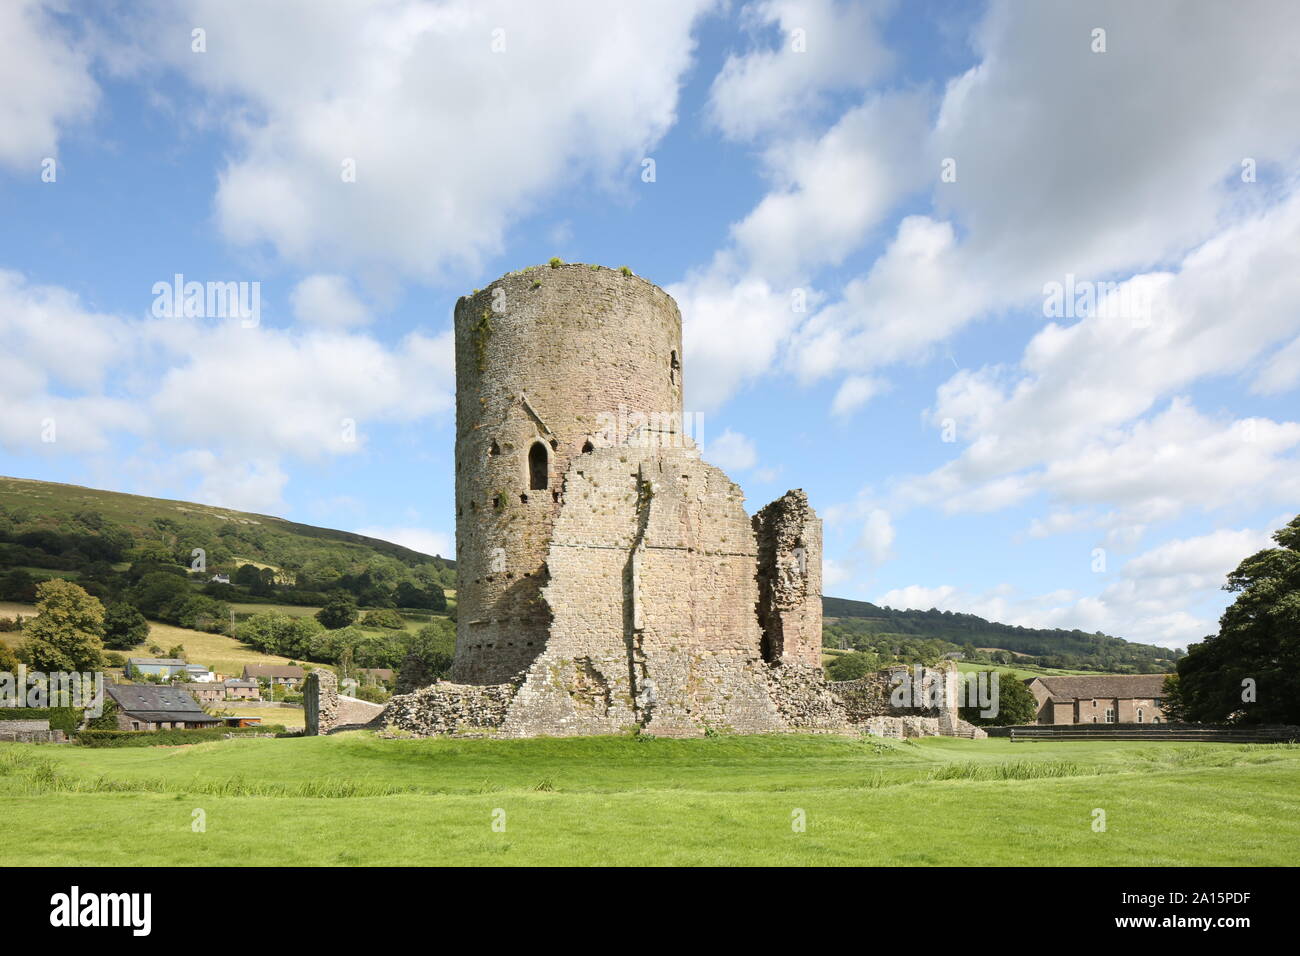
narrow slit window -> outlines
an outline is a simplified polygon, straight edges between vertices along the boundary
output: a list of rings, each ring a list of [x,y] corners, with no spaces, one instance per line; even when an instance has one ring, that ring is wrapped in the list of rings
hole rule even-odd
[[[548,486],[548,454],[545,444],[539,441],[534,443],[529,452],[529,490],[545,490]]]

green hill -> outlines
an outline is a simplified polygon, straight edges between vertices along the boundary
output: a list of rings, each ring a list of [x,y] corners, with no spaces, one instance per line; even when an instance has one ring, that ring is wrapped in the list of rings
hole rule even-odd
[[[1173,663],[1184,651],[1130,642],[1117,637],[1077,630],[1031,628],[992,622],[972,614],[936,610],[900,610],[864,602],[824,596],[823,609],[826,620],[823,632],[825,645],[878,652],[930,642],[944,645],[939,653],[962,652],[967,659],[1024,663],[1053,668],[1091,670],[1119,673],[1153,673],[1171,670]]]
[[[93,592],[113,594],[135,579],[119,580],[128,568],[192,566],[195,549],[202,549],[207,574],[229,573],[235,585],[210,585],[204,590],[213,597],[234,603],[248,600],[314,606],[324,603],[326,591],[348,590],[363,607],[445,608],[447,602],[425,598],[455,588],[455,562],[382,540],[219,507],[92,489],[73,485],[0,477],[0,600],[30,601],[33,581],[55,574],[77,580]],[[829,647],[874,652],[881,662],[925,660],[960,651],[970,660],[1119,672],[1167,671],[1180,652],[1074,630],[1028,628],[991,622],[971,614],[893,609],[859,601],[824,597],[824,643]]]
[[[73,485],[0,477],[0,569],[25,569],[42,578],[53,572],[72,578],[91,571],[143,559],[193,566],[195,549],[201,549],[207,572],[234,574],[243,563],[271,569],[275,584],[306,591],[322,591],[339,586],[343,578],[367,575],[379,582],[394,582],[418,577],[446,588],[454,586],[454,561],[424,554],[384,540],[219,507],[105,491]]]

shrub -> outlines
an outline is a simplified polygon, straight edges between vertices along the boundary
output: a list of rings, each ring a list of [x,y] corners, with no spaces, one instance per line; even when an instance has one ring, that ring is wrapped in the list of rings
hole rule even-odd
[[[20,707],[0,708],[0,721],[13,720],[38,720],[49,719],[51,730],[62,730],[68,733],[74,733],[82,722],[83,714],[82,709],[71,707],[41,708]]]
[[[405,622],[402,617],[397,611],[390,609],[379,609],[368,611],[361,620],[363,626],[400,630],[405,628]]]

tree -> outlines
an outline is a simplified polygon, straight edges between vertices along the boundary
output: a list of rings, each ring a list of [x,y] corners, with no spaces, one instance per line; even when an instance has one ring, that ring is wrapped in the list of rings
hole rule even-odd
[[[363,626],[400,630],[405,628],[405,621],[397,611],[392,609],[378,609],[369,611],[364,616],[361,622]]]
[[[143,614],[133,605],[123,602],[117,602],[109,605],[105,612],[104,621],[104,647],[113,650],[129,650],[144,642],[149,637],[149,625]]]
[[[1273,723],[1300,724],[1300,515],[1272,535],[1279,547],[1265,549],[1243,560],[1228,576],[1224,589],[1238,595],[1221,617],[1219,633],[1191,646],[1178,663],[1175,705],[1181,717],[1194,722]]]
[[[0,674],[7,673],[15,675],[20,663],[17,657],[14,653],[6,644],[0,643]]]
[[[136,584],[127,591],[126,599],[147,616],[158,617],[164,608],[176,602],[183,601],[194,594],[183,576],[165,571],[152,571],[142,576]]]
[[[1036,723],[1038,707],[1037,701],[1025,682],[1012,671],[997,672],[998,684],[997,706],[995,715],[986,718],[982,716],[980,707],[960,707],[959,716],[970,723],[994,726],[1015,726]]]
[[[25,639],[20,653],[32,669],[50,672],[94,671],[102,665],[104,611],[102,604],[78,586],[66,580],[55,578],[41,583],[37,588],[37,616],[24,627]]]
[[[396,683],[397,693],[409,693],[448,676],[453,662],[455,643],[454,631],[440,622],[428,625],[420,629],[407,645],[407,652],[399,667]]]
[[[268,653],[297,658],[305,658],[311,655],[313,638],[322,631],[322,625],[310,617],[294,617],[279,611],[268,611],[255,614],[236,626],[235,637],[258,650]]]
[[[855,651],[847,654],[837,655],[831,662],[827,668],[827,677],[833,681],[846,681],[859,679],[879,669],[880,664],[878,655],[874,653]]]
[[[34,577],[28,572],[21,569],[14,569],[0,576],[0,600],[5,600],[25,603],[29,603],[35,600],[37,583]]]
[[[117,719],[120,709],[115,701],[105,692],[102,713],[98,718],[90,718],[87,722],[87,729],[98,730],[114,730],[118,729]]]
[[[341,591],[334,593],[316,615],[316,619],[327,629],[334,630],[347,626],[355,622],[358,616],[357,604],[350,594]]]

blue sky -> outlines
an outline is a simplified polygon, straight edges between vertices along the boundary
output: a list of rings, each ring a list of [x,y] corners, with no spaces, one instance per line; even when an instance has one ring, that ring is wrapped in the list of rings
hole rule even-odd
[[[674,3],[216,2],[104,4],[18,0],[0,12],[0,473],[213,503],[374,534],[450,555],[453,534],[450,312],[456,298],[503,273],[553,257],[629,267],[672,292],[684,312],[686,408],[703,413],[706,455],[745,487],[750,509],[802,486],[826,521],[827,593],[901,606],[966,610],[1016,624],[1083,628],[1178,647],[1214,630],[1224,574],[1300,509],[1296,390],[1300,383],[1300,77],[1298,12],[1290,4],[832,2]],[[186,280],[260,283],[259,320],[154,315],[155,283]],[[1046,289],[1066,280],[1112,293],[1104,305],[1045,315]]]

